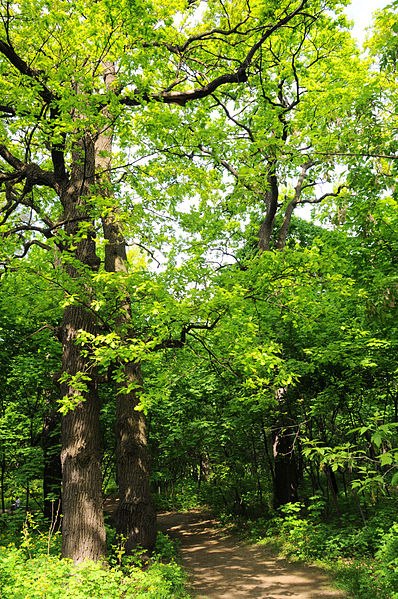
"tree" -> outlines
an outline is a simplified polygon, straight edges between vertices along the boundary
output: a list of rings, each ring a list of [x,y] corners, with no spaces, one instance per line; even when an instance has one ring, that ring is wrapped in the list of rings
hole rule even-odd
[[[381,315],[390,323],[389,308],[396,305],[391,268],[394,258],[395,219],[390,215],[396,199],[380,196],[394,182],[394,174],[395,142],[385,124],[394,112],[395,80],[376,76],[356,55],[347,33],[340,29],[344,21],[332,21],[328,15],[314,23],[310,19],[301,29],[281,30],[271,39],[272,59],[267,55],[267,77],[263,82],[260,62],[248,84],[232,94],[222,89],[208,98],[202,109],[174,117],[168,129],[157,130],[154,121],[147,126],[156,155],[156,171],[169,181],[169,194],[175,198],[173,215],[185,232],[177,249],[186,256],[185,272],[195,269],[202,285],[213,289],[202,296],[211,305],[223,286],[226,318],[232,318],[234,300],[229,293],[233,288],[254,303],[255,313],[248,304],[246,311],[258,325],[258,335],[252,342],[263,350],[276,339],[286,360],[300,354],[301,384],[294,380],[273,389],[275,396],[272,444],[276,455],[272,466],[275,506],[296,499],[302,461],[297,435],[302,422],[311,421],[309,437],[319,436],[325,445],[344,443],[338,432],[339,425],[350,436],[349,418],[373,431],[375,425],[353,400],[354,388],[366,389],[366,398],[376,391],[365,374],[371,363],[377,363],[394,388],[392,369],[381,355],[381,347],[393,348],[391,334],[370,326],[360,304],[370,291],[372,276],[377,282],[372,293]],[[275,249],[282,251],[286,269],[297,280],[296,293],[283,301],[283,291],[277,292],[281,313],[270,331],[270,297],[277,301],[267,285],[260,286],[264,268],[271,279],[278,258],[256,255]],[[291,219],[295,209],[304,203],[318,205],[331,226],[343,225],[344,234],[327,239],[325,232]],[[236,367],[236,327],[219,325],[234,349],[201,338],[213,364],[218,360]],[[392,47],[395,15],[389,12],[381,20],[383,28],[379,35],[391,68],[395,69],[396,47]],[[302,303],[304,297],[315,318],[325,322],[322,327],[301,325],[308,337],[294,331],[301,328],[287,306],[295,306],[311,320]],[[314,253],[310,268],[313,277],[327,282],[310,285],[301,271],[303,246]],[[336,472],[325,462],[317,464],[326,471],[331,494],[336,494]],[[197,194],[189,208],[181,205],[187,179]],[[331,268],[340,274],[341,295],[330,284]],[[364,235],[365,249],[360,250],[353,236]],[[360,267],[353,272],[345,261],[355,262],[361,254]],[[306,413],[300,405],[303,395],[313,408]],[[333,246],[342,261],[341,269],[329,251]],[[303,350],[314,357],[312,374]],[[333,306],[328,312],[322,298],[328,296]],[[247,347],[239,349],[253,361],[253,354]],[[337,394],[342,401],[338,408],[333,402]],[[379,358],[371,351],[372,344],[379,349]],[[326,185],[326,189],[316,194],[318,184]],[[347,386],[337,384],[339,377],[347,381]],[[358,325],[357,331],[350,323],[353,318]],[[265,301],[268,314],[260,308]],[[367,267],[369,262],[375,266],[374,272]],[[347,246],[344,252],[337,239]],[[317,338],[324,346],[324,352],[318,345]],[[315,239],[322,236],[324,246]],[[356,283],[353,290],[351,276]],[[359,420],[353,415],[357,409]]]
[[[1,134],[0,155],[3,167],[0,176],[4,200],[1,225],[4,236],[22,247],[22,258],[35,244],[49,250],[55,270],[55,279],[65,294],[63,318],[57,334],[62,345],[62,389],[63,555],[77,562],[86,558],[98,560],[106,553],[101,494],[101,454],[98,391],[99,379],[96,361],[80,339],[94,339],[99,332],[114,324],[130,344],[137,338],[130,324],[128,293],[119,294],[111,307],[97,304],[102,271],[98,224],[102,217],[106,247],[105,268],[110,275],[101,281],[116,281],[126,268],[124,213],[117,210],[115,197],[124,197],[118,174],[125,160],[129,163],[136,111],[144,116],[154,103],[181,105],[206,97],[224,85],[232,89],[248,82],[251,67],[269,38],[281,27],[299,27],[309,10],[316,17],[319,3],[303,0],[292,3],[271,2],[254,8],[213,2],[198,24],[195,3],[174,3],[166,7],[152,3],[71,3],[66,0],[49,5],[46,0],[38,2],[1,2],[2,32],[0,42]],[[139,358],[132,350],[119,380],[130,379],[129,390],[119,398],[119,438],[128,437],[128,448],[121,446],[121,455],[127,451],[132,458],[133,468],[120,467],[122,529],[129,537],[130,545],[139,539],[152,543],[154,522],[148,496],[148,467],[136,467],[146,460],[144,421],[135,412],[139,382]],[[113,133],[120,149],[127,148],[113,163],[104,161],[112,150],[102,142]],[[115,81],[108,81],[109,65],[115,65]],[[142,489],[131,497],[131,489]]]
[[[42,494],[44,501],[44,511],[50,518],[56,514],[61,487],[60,456],[60,414],[56,412],[58,393],[53,377],[59,369],[59,346],[52,337],[52,330],[56,326],[59,313],[56,296],[48,293],[45,268],[41,262],[41,249],[36,248],[36,256],[32,255],[24,265],[2,278],[0,293],[0,321],[2,344],[0,372],[2,391],[0,426],[1,430],[2,509],[9,508],[9,500],[18,493],[25,508],[41,506]],[[41,326],[44,318],[48,326]],[[38,331],[33,336],[31,331]]]
[[[253,74],[248,83],[232,93],[222,88],[206,99],[206,106],[182,115],[174,114],[168,129],[158,130],[152,121],[147,126],[158,169],[161,160],[163,178],[168,172],[171,185],[170,195],[183,194],[185,179],[193,185],[199,198],[187,216],[185,207],[176,206],[173,213],[183,230],[189,233],[183,240],[178,251],[185,251],[192,267],[198,257],[208,264],[208,284],[222,284],[228,288],[237,283],[236,269],[251,269],[253,278],[245,280],[249,290],[256,290],[258,273],[268,262],[258,257],[261,253],[274,250],[283,251],[289,239],[288,234],[294,212],[303,205],[315,206],[339,196],[345,197],[350,182],[343,173],[338,184],[332,185],[347,162],[347,157],[339,156],[342,145],[354,138],[353,127],[361,119],[351,115],[359,101],[357,91],[369,83],[370,76],[366,66],[359,58],[337,3],[331,6],[337,13],[319,11],[316,20],[308,13],[300,28],[279,29],[262,50],[260,58],[253,66]],[[273,424],[271,444],[274,452],[274,484],[275,506],[297,499],[298,476],[294,448],[295,435],[290,434],[295,419],[293,415],[280,413]],[[279,403],[284,403],[283,396],[289,392],[286,386],[274,390]],[[231,276],[221,277],[214,283],[214,264]],[[247,301],[258,301],[259,295],[253,291]],[[293,234],[291,246],[298,240]]]

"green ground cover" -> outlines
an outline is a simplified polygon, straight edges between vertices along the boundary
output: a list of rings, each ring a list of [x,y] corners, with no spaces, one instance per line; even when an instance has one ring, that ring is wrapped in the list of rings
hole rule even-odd
[[[70,560],[60,558],[60,535],[59,531],[49,529],[47,524],[42,518],[25,517],[25,513],[20,512],[13,515],[4,514],[0,520],[0,598],[5,599],[115,599],[189,599],[184,589],[185,574],[176,560],[177,554],[175,544],[166,536],[159,533],[155,553],[149,557],[144,551],[138,550],[129,557],[124,554],[123,542],[117,542],[113,528],[108,530],[109,558],[105,565],[89,561],[76,565]]]

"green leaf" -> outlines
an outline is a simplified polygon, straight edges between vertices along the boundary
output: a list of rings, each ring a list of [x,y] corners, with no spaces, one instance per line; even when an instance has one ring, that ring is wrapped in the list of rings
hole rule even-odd
[[[379,457],[381,466],[384,466],[392,464],[394,462],[394,458],[393,457],[390,453],[387,452],[382,454]]]

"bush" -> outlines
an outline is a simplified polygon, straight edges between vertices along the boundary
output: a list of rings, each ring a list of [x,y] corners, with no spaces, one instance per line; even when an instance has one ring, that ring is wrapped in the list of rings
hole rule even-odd
[[[376,554],[376,558],[380,561],[375,574],[382,580],[384,585],[391,591],[391,599],[398,599],[398,523],[394,523],[389,533],[384,536],[382,543]]]
[[[122,543],[117,547],[108,567],[89,561],[76,565],[70,561],[59,557],[59,534],[53,535],[43,532],[33,520],[29,519],[22,528],[22,533],[10,540],[16,528],[14,521],[8,529],[3,521],[5,537],[9,541],[6,546],[0,546],[0,599],[78,599],[153,599],[181,599],[188,596],[184,591],[185,576],[181,568],[174,560],[176,549],[175,545],[167,536],[159,534],[158,546],[161,555],[156,555],[142,564],[142,551],[132,556],[124,556]],[[162,563],[161,558],[169,560],[168,563]]]
[[[369,519],[366,525],[360,524],[349,514],[339,522],[325,522],[321,520],[322,509],[305,508],[301,502],[284,505],[279,511],[281,513],[268,521],[262,520],[249,524],[250,537],[258,540],[261,534],[266,540],[275,539],[281,544],[284,552],[305,561],[317,561],[333,571],[340,586],[349,592],[352,597],[358,599],[398,599],[398,522],[394,522],[396,515],[387,504],[386,509],[381,509]]]
[[[201,506],[201,501],[196,483],[192,481],[185,481],[174,484],[172,492],[171,492],[160,495],[154,495],[155,502],[157,510],[178,510],[183,511],[198,508]]]

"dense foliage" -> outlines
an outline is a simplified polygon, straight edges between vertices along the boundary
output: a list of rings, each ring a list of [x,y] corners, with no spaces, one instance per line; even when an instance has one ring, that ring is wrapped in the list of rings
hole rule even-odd
[[[364,58],[354,43],[343,10],[347,2],[315,0],[240,2],[150,1],[51,2],[0,2],[0,284],[0,408],[1,596],[10,599],[27,596],[164,597],[184,595],[180,567],[153,557],[148,567],[137,563],[137,546],[151,552],[155,543],[155,509],[208,504],[226,521],[239,518],[253,538],[277,538],[300,559],[338,559],[338,576],[353,580],[350,591],[360,597],[398,597],[398,564],[396,504],[398,480],[397,261],[397,1],[377,13]],[[24,511],[42,513],[49,523],[20,539],[17,524]],[[105,529],[102,496],[119,496],[113,531]],[[56,533],[49,543],[40,531],[57,529],[63,516],[62,561]],[[120,559],[105,571],[100,565],[107,552]],[[18,497],[25,508],[6,513]]]
[[[40,518],[35,520],[30,516],[26,521],[17,514],[2,517],[2,544],[0,548],[0,587],[1,597],[5,599],[14,599],[39,598],[58,599],[94,597],[100,599],[138,598],[157,599],[166,599],[172,597],[183,599],[188,597],[184,589],[185,575],[175,560],[176,550],[172,542],[163,535],[159,535],[154,555],[149,559],[141,549],[126,557],[123,545],[109,538],[110,548],[109,562],[105,568],[102,563],[88,561],[76,566],[72,561],[60,558],[60,531],[53,527],[47,530]]]

